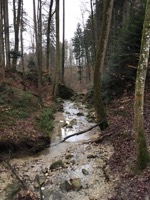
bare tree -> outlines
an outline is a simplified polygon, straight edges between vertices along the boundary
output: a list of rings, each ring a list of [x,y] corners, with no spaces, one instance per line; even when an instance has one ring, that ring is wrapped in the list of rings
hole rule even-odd
[[[42,4],[41,0],[38,0],[38,26],[37,41],[37,60],[38,76],[38,92],[39,100],[42,101],[41,90],[42,92]]]
[[[64,79],[64,71],[65,57],[65,0],[63,0],[63,35],[62,40],[63,38],[62,43],[62,77],[61,78],[63,83]]]
[[[59,0],[56,0],[56,61],[55,76],[53,91],[53,94],[55,98],[58,94],[58,85],[60,81],[61,74],[60,67],[60,47],[59,32]]]
[[[21,0],[18,0],[16,3],[16,0],[13,0],[13,10],[14,26],[15,42],[14,46],[14,50],[13,57],[12,66],[16,68],[18,55],[19,45],[19,30],[21,15]],[[17,7],[16,5],[17,3]]]
[[[149,58],[150,40],[150,0],[147,0],[147,4],[146,9],[145,19],[143,27],[143,31],[142,38],[141,46],[140,57],[137,72],[136,83],[135,90],[134,109],[134,127],[136,139],[137,155],[137,160],[138,168],[141,170],[145,168],[150,159],[147,148],[146,141],[144,133],[144,116],[143,118],[144,110],[144,95],[145,83],[148,65]]]
[[[9,23],[8,8],[8,0],[3,0],[4,12],[4,25],[5,39],[5,43],[6,57],[6,68],[10,67],[10,51],[9,36]]]
[[[42,94],[41,96],[42,88],[42,4],[41,0],[38,0],[37,7],[37,12],[36,9],[36,4],[35,0],[33,0],[33,10],[34,26],[34,30],[36,45],[36,63],[38,75],[38,93],[39,101],[42,102]]]
[[[23,90],[26,91],[25,80],[25,74],[24,59],[24,49],[23,36],[23,32],[24,28],[23,23],[23,12],[24,14],[23,5],[23,0],[20,1],[22,1],[21,4],[21,22],[20,31],[20,35],[21,49],[21,56],[22,54],[21,59],[22,70],[23,76]]]
[[[48,18],[47,33],[47,45],[46,50],[47,48],[46,53],[46,66],[47,70],[49,73],[50,75],[50,29],[52,16],[53,16],[52,12],[53,2],[55,1],[51,0],[49,6],[49,14]]]
[[[3,25],[4,25],[3,22],[4,15],[3,8],[3,0],[0,0],[0,53],[1,51],[0,58],[0,69],[1,67],[3,71],[2,75],[3,73],[3,82],[5,82],[5,65],[4,50],[4,40]]]

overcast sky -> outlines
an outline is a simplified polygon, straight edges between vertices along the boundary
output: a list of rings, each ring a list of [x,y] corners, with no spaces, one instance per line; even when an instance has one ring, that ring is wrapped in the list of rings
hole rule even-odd
[[[75,30],[76,32],[77,23],[83,23],[82,16],[82,12],[83,14],[85,23],[89,15],[90,11],[90,0],[65,0],[65,40],[66,38],[69,42],[74,35]],[[27,19],[29,20],[29,23],[27,27],[27,32],[24,32],[24,45],[25,51],[28,51],[28,48],[31,44],[31,33],[33,30],[33,28],[31,32],[31,27],[33,27],[33,1],[31,0],[24,0],[24,8],[28,15]],[[62,41],[62,0],[60,0],[60,40]],[[10,20],[10,24],[13,24],[13,16],[12,11],[12,7],[11,5],[9,10]],[[10,34],[10,39],[13,45],[14,38],[14,34]]]
[[[65,33],[65,37],[68,41],[69,40],[74,36],[75,29],[76,31],[77,24],[79,21],[82,25],[82,14],[80,13],[84,12],[84,16],[85,20],[86,20],[89,14],[89,12],[87,12],[91,9],[88,8],[90,7],[89,4],[90,0],[65,0]],[[29,1],[31,2],[25,0],[24,3],[24,7],[26,10],[28,14],[32,18],[33,16],[32,11],[33,13],[32,6],[32,1]],[[62,0],[60,0],[60,25],[62,24]],[[62,31],[62,26],[60,26],[60,31],[61,29]],[[87,11],[85,10],[89,10]]]

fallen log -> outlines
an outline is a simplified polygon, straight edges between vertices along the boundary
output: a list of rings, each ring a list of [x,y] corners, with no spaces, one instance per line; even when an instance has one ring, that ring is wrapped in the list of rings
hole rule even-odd
[[[93,126],[85,130],[72,134],[65,137],[60,143],[64,142],[71,137],[80,135],[89,131],[97,127],[98,126],[99,126],[105,121],[103,120],[102,120]]]

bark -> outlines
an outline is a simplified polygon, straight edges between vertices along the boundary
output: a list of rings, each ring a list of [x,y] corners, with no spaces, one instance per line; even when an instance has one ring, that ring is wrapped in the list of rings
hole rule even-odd
[[[18,0],[17,9],[16,8],[16,0],[13,0],[13,9],[14,25],[15,41],[14,49],[15,55],[13,58],[12,65],[15,69],[16,68],[17,62],[17,55],[19,48],[19,30],[21,15],[21,0]]]
[[[21,61],[22,67],[23,81],[23,90],[26,91],[25,78],[25,74],[24,59],[24,54],[23,56],[24,53],[23,48],[24,50],[23,37],[23,0],[22,0],[21,5],[21,24],[20,28],[21,26],[20,35],[21,49],[21,56],[22,54]]]
[[[35,43],[36,49],[36,63],[38,78],[38,97],[40,102],[42,102],[42,94],[41,96],[42,88],[42,37],[41,22],[42,24],[41,15],[41,0],[38,1],[38,9],[37,13],[39,14],[36,14],[36,7],[35,0],[33,0],[33,10],[34,26],[34,30],[36,45]]]
[[[59,0],[56,0],[56,62],[55,73],[55,77],[53,91],[53,95],[55,98],[58,94],[58,83],[59,85],[61,75],[60,70],[60,51],[59,36]]]
[[[147,0],[146,10],[144,23],[143,28],[142,39],[141,46],[140,57],[137,72],[136,83],[135,88],[134,107],[134,128],[136,140],[137,154],[137,164],[139,169],[142,170],[146,167],[149,160],[149,156],[147,148],[146,141],[144,133],[144,115],[143,117],[144,111],[144,95],[145,83],[148,65],[149,56],[150,40],[150,0]]]
[[[63,0],[63,35],[62,50],[62,80],[61,80],[63,84],[64,80],[64,71],[65,57],[65,0]]]
[[[1,51],[0,58],[0,67],[2,70],[2,77],[4,83],[5,81],[5,69],[4,54],[4,44],[3,29],[3,5],[2,0],[0,0],[0,31],[1,35],[0,40],[0,53]]]
[[[9,24],[8,9],[8,0],[3,0],[4,4],[3,2],[4,8],[4,24],[5,38],[5,42],[6,56],[6,68],[10,67],[10,54],[9,56],[10,51],[9,36]]]
[[[92,23],[92,43],[93,49],[94,53],[93,51],[94,55],[93,60],[94,62],[96,58],[96,39],[95,34],[96,36],[95,27],[94,18],[93,5],[93,0],[90,0],[91,11]]]
[[[47,70],[49,73],[50,75],[50,28],[52,16],[52,10],[53,4],[53,0],[51,0],[49,7],[49,15],[48,19],[47,34],[47,44],[46,59],[46,66]]]
[[[41,96],[42,88],[42,4],[41,0],[39,0],[38,3],[38,25],[37,40],[37,60],[38,76],[38,91],[39,101],[42,102],[42,94]]]
[[[105,122],[101,128],[101,129],[105,129],[108,125],[108,123],[106,117],[106,113],[103,104],[102,100],[101,87],[101,82],[102,72],[104,67],[104,63],[106,52],[108,41],[110,29],[112,14],[114,0],[106,0],[105,3],[105,7],[103,17],[102,29],[98,45],[97,44],[96,60],[94,74],[94,104],[97,117],[97,121],[101,121],[103,118]]]

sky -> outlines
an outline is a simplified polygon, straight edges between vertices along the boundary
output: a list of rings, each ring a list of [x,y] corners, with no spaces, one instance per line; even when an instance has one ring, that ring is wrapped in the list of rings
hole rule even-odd
[[[80,13],[84,12],[84,19],[86,20],[89,14],[90,6],[89,4],[90,0],[65,0],[65,39],[67,39],[69,41],[74,36],[74,32],[76,31],[77,24],[78,22],[82,24],[82,14]],[[29,1],[24,0],[24,7],[26,10],[29,16],[32,18],[33,16],[32,11],[33,13],[32,6],[32,0],[30,4]],[[62,32],[62,0],[60,0],[60,36]],[[61,36],[60,39],[61,40],[62,40]]]
[[[85,23],[90,13],[90,0],[65,0],[65,39],[69,41],[74,37],[74,33],[76,30],[78,22],[79,23],[83,24],[83,17],[84,19],[84,23]],[[29,20],[29,26],[27,26],[27,32],[24,32],[24,45],[25,51],[29,52],[28,51],[31,44],[31,32],[32,32],[30,27],[33,27],[33,1],[29,0],[24,0],[24,8],[28,15],[27,19]],[[60,0],[60,41],[62,41],[62,4],[63,0]],[[12,5],[9,10],[10,20],[10,24],[13,24]],[[13,44],[14,38],[14,34],[10,34],[10,39],[12,42]],[[83,12],[83,16],[82,18],[82,14]]]
[[[85,10],[89,9],[89,2],[87,5],[86,0],[65,0],[65,30],[66,28],[65,33],[66,39],[69,40],[74,36],[74,32],[76,31],[77,23],[83,23],[82,16],[82,11],[84,14],[84,19],[87,19],[89,12]],[[61,13],[60,11],[60,15],[62,15]],[[62,0],[59,1],[62,2]],[[60,22],[62,22],[61,19]]]

